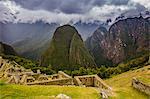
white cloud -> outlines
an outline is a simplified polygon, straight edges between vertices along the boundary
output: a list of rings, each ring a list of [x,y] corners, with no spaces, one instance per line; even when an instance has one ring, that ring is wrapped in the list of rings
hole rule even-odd
[[[20,14],[17,15],[18,19],[20,19],[22,23],[23,22],[30,22],[32,23],[38,20],[42,20],[49,23],[55,22],[56,23],[64,24],[68,23],[72,20],[74,19],[78,19],[82,16],[81,15],[75,14],[66,14],[59,12],[60,13],[55,12],[51,12],[43,10],[38,10],[34,11],[30,10],[22,9],[22,13],[21,11]]]
[[[0,4],[2,4],[8,8],[11,12],[11,13],[15,14],[18,10],[19,12],[20,7],[21,8],[18,4],[17,6],[16,3],[9,0],[4,0],[6,1],[0,1]]]
[[[150,10],[150,0],[131,0],[131,2],[136,3],[138,3],[142,5],[146,8]]]
[[[97,19],[105,21],[106,20],[109,18],[113,19],[114,20],[117,16],[126,11],[130,9],[131,9],[133,8],[123,5],[119,6],[111,5],[104,5],[100,7],[97,6],[92,8],[90,12],[89,13],[90,16],[96,19],[97,17]]]

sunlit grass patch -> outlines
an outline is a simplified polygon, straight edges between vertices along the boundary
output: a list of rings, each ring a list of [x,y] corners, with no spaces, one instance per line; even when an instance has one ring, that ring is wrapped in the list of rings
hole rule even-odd
[[[99,95],[97,90],[94,88],[79,87],[75,86],[52,86],[36,85],[32,86],[20,85],[6,84],[8,85],[1,86],[0,91],[1,89],[0,94],[0,99],[6,98],[10,98],[17,99],[15,98],[22,99],[26,98],[29,99],[51,99],[51,96],[55,96],[61,93],[64,94],[68,95],[69,96],[73,98],[71,99],[100,99],[100,95]]]

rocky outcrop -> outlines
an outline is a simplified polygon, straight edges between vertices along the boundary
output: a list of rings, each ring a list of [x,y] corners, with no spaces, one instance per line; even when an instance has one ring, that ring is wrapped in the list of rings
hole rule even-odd
[[[135,78],[133,78],[132,81],[132,86],[142,92],[147,93],[145,94],[150,95],[150,85],[148,85],[142,82]]]
[[[106,53],[105,52],[103,47],[102,49],[102,45],[104,41],[107,36],[108,31],[107,30],[106,28],[101,26],[101,27],[98,28],[93,34],[93,35],[86,40],[86,46],[89,50],[91,54],[92,53],[94,57],[95,61],[98,66],[101,65],[109,64],[110,66],[112,64],[111,60],[110,60],[106,57]]]
[[[103,27],[98,28],[91,37],[87,39],[86,44],[91,53],[94,55],[97,65],[106,64],[110,64],[111,62],[115,64],[122,62],[122,61],[127,59],[130,57],[149,50],[150,38],[150,34],[149,36],[150,30],[150,23],[149,18],[144,19],[143,17],[138,17],[140,18],[134,17],[136,18],[129,18],[121,20],[120,20],[112,25],[108,31]]]
[[[51,42],[50,46],[44,53],[42,57],[42,64],[43,66],[47,66],[51,64],[53,68],[53,69],[58,70],[62,70],[67,69],[71,70],[72,69],[79,68],[81,66],[88,67],[92,67],[96,66],[95,62],[94,62],[93,58],[88,51],[85,46],[81,37],[78,33],[76,29],[72,26],[68,25],[63,25],[65,26],[58,27],[55,32]]]
[[[56,96],[56,99],[72,99],[72,98],[64,94],[60,94]]]

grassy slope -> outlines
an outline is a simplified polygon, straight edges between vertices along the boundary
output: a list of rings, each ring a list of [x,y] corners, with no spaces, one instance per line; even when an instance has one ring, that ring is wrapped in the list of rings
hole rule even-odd
[[[55,95],[55,96],[61,93],[65,94],[71,97],[73,98],[71,99],[99,99],[100,96],[99,95],[96,89],[92,88],[75,87],[73,86],[65,87],[67,86],[45,86],[41,85],[35,86],[16,85],[4,85],[6,84],[2,85],[1,83],[0,88],[0,99],[5,99],[3,98],[11,99],[9,98],[14,99],[14,98],[17,99],[51,99],[50,96]]]
[[[146,77],[145,75],[149,75],[150,71],[149,73],[150,70],[147,68],[150,68],[150,64],[149,66],[147,66],[143,68],[137,70],[131,71],[126,72],[119,75],[113,77],[109,79],[105,80],[108,85],[112,86],[113,90],[115,91],[115,95],[112,97],[110,98],[115,99],[149,99],[150,97],[145,95],[145,94],[138,91],[131,86],[131,81],[133,77],[145,76]]]

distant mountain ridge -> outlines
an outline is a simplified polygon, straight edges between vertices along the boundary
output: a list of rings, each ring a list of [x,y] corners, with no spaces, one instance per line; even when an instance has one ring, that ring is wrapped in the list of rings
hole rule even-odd
[[[150,43],[150,22],[149,18],[137,17],[133,18],[129,18],[121,20],[120,20],[112,25],[109,30],[110,31],[105,31],[107,30],[103,28],[105,27],[99,28],[97,29],[92,36],[87,39],[86,42],[87,47],[91,53],[92,53],[95,58],[97,65],[107,64],[111,64],[113,63],[115,64],[120,63],[120,62],[138,54],[147,51],[149,51],[150,47],[149,45]],[[104,32],[106,33],[103,33]]]

